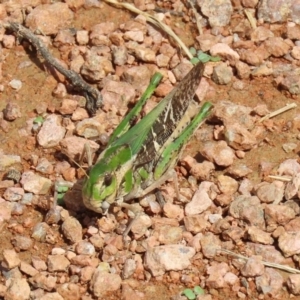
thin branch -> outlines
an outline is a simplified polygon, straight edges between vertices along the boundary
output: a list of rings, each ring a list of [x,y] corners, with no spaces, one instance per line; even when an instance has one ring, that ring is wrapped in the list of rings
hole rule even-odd
[[[253,16],[251,12],[247,9],[244,10],[244,11],[249,21],[252,28],[255,29],[257,28],[256,21],[256,20]]]
[[[13,31],[20,37],[24,38],[30,42],[41,54],[45,60],[62,74],[70,81],[74,88],[82,92],[86,99],[86,107],[88,111],[91,115],[94,115],[96,111],[102,104],[102,97],[99,91],[88,84],[84,81],[80,75],[73,71],[65,69],[52,55],[41,40],[34,34],[28,29],[18,23],[10,22],[6,24],[5,23],[4,27]]]
[[[272,179],[285,182],[288,182],[292,181],[292,177],[285,176],[273,175],[271,175],[267,176]]]
[[[274,117],[289,110],[297,107],[297,104],[293,103],[289,104],[275,111],[270,113],[263,117],[257,122],[260,123],[266,120]]]

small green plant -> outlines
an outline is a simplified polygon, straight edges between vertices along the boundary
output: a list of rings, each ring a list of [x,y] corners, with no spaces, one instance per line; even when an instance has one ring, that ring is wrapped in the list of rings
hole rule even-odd
[[[33,121],[34,124],[42,124],[44,122],[44,118],[41,116],[37,116]]]
[[[205,293],[205,291],[199,286],[195,286],[193,290],[191,289],[186,289],[181,293],[186,297],[188,298],[186,299],[192,300],[196,299],[198,295],[204,295]]]
[[[204,63],[209,62],[207,61],[217,62],[221,60],[222,59],[218,56],[212,56],[200,50],[197,50],[193,47],[192,46],[189,50],[190,52],[194,57],[190,60],[192,64],[196,64],[200,61]]]
[[[57,193],[57,204],[62,206],[64,203],[64,199],[63,199],[66,192],[69,190],[70,186],[57,184],[55,188]]]

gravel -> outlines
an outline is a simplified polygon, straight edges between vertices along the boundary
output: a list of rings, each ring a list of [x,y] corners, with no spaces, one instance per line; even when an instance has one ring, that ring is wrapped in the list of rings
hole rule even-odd
[[[92,155],[96,156],[104,147],[114,129],[145,89],[153,73],[159,70],[164,76],[163,81],[143,109],[143,114],[150,111],[193,66],[158,29],[148,24],[143,16],[124,18],[123,22],[100,21],[94,17],[78,23],[80,12],[89,13],[88,6],[101,10],[105,9],[104,3],[78,0],[43,4],[32,0],[21,7],[17,0],[0,4],[0,22],[25,20],[25,25],[40,36],[62,64],[79,73],[88,82],[101,90],[103,106],[94,117],[89,117],[85,105],[85,98],[74,93],[64,76],[44,64],[47,76],[39,87],[30,71],[36,64],[28,60],[27,46],[2,27],[0,37],[2,45],[0,71],[2,81],[1,92],[6,96],[0,117],[0,135],[3,140],[0,151],[0,227],[2,231],[0,297],[4,299],[90,299],[107,297],[113,299],[147,298],[151,289],[158,292],[160,285],[167,287],[162,296],[174,299],[187,299],[180,293],[187,287],[201,286],[206,293],[201,299],[267,298],[284,299],[300,295],[300,274],[284,274],[266,265],[265,261],[297,268],[299,264],[300,242],[299,192],[300,184],[300,165],[298,161],[300,120],[298,112],[261,122],[261,118],[276,108],[299,98],[300,18],[297,1],[242,0],[238,1],[198,1],[198,23],[203,32],[188,44],[213,56],[219,56],[222,61],[206,62],[205,77],[196,94],[200,100],[213,99],[215,108],[207,123],[199,129],[176,166],[179,183],[180,199],[176,198],[175,182],[169,181],[159,189],[166,201],[164,207],[159,207],[153,194],[140,200],[136,207],[141,211],[133,223],[126,238],[122,236],[130,220],[128,213],[117,206],[103,216],[93,213],[84,207],[81,197],[81,186],[85,171],[77,163],[86,144],[90,145]],[[171,9],[184,15],[182,24],[170,22],[169,12],[156,14],[180,34],[187,24],[194,26],[194,14],[182,3],[174,2]],[[74,186],[64,195],[65,207],[53,204],[54,188],[58,180],[63,180],[69,186]],[[154,9],[154,3],[141,1],[135,5],[145,10]],[[49,85],[52,94],[47,100],[38,98]],[[260,83],[262,87],[254,92],[260,100],[256,104],[250,90]],[[11,57],[18,59],[17,68],[8,70]],[[225,254],[225,250],[246,256],[247,260]],[[38,100],[32,107],[29,88],[33,90]],[[13,169],[21,175],[20,181],[8,176]],[[28,78],[33,78],[31,85],[18,72],[28,72]],[[279,159],[271,160],[276,151],[281,151]],[[167,3],[156,2],[165,9],[171,8]],[[272,82],[273,87],[264,88],[264,82]],[[267,162],[262,152],[271,153]],[[100,144],[90,139],[100,139]],[[248,18],[243,15],[246,7]]]

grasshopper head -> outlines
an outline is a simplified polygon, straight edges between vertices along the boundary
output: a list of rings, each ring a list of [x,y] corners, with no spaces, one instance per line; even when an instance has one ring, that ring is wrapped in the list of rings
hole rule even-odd
[[[118,187],[117,184],[117,179],[115,175],[111,170],[107,170],[107,165],[101,163],[97,163],[91,170],[89,174],[89,178],[85,180],[82,191],[83,201],[86,207],[98,213],[102,213],[108,209],[110,205],[115,199]]]
[[[131,149],[127,144],[119,146],[119,145],[108,148],[103,156],[90,171],[89,178],[84,182],[82,193],[83,197],[83,201],[86,207],[97,212],[102,213],[108,209],[110,204],[114,202],[117,196],[118,191],[120,187],[119,185],[125,173],[132,165],[132,156]]]

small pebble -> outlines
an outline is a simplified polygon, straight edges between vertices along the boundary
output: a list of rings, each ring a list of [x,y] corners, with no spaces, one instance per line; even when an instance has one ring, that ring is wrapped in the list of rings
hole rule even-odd
[[[24,189],[16,187],[10,187],[6,189],[3,195],[4,199],[6,199],[8,201],[13,201],[11,202],[19,201],[23,198],[24,194]]]
[[[21,111],[21,110],[18,104],[12,102],[8,102],[4,110],[3,111],[3,116],[5,120],[9,121],[13,121],[22,116]]]
[[[14,203],[13,207],[12,208],[12,212],[11,210],[12,215],[22,215],[24,212],[25,206],[23,204],[19,203]]]
[[[287,153],[289,153],[296,149],[297,148],[297,144],[295,143],[286,143],[282,145],[283,150]]]
[[[32,247],[33,243],[33,241],[28,237],[20,235],[15,235],[12,240],[12,245],[13,243],[14,247],[20,250],[24,250],[22,251],[28,250]]]
[[[30,205],[32,202],[33,198],[33,194],[31,193],[24,193],[24,194],[21,200],[21,203],[26,205]]]
[[[12,88],[16,90],[20,90],[22,86],[22,82],[20,80],[14,79],[10,81],[9,84]]]
[[[79,254],[90,255],[91,256],[95,254],[95,247],[90,243],[86,241],[79,241],[77,244],[75,249],[77,254]]]
[[[67,238],[71,243],[75,243],[78,242],[82,240],[82,227],[78,220],[72,217],[69,217],[63,222],[62,227],[62,231],[66,239]]]
[[[49,229],[50,228],[48,224],[44,222],[40,223],[37,223],[34,227],[32,233],[32,238],[40,242],[45,242],[46,238],[47,232]]]

